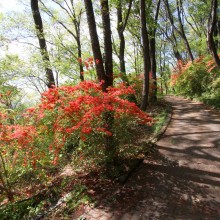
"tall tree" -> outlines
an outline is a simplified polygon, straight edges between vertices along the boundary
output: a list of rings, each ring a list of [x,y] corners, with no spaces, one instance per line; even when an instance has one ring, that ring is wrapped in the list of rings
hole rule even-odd
[[[208,22],[207,39],[208,46],[211,53],[215,61],[216,65],[220,68],[220,60],[218,55],[216,46],[214,41],[213,34],[214,36],[214,31],[217,24],[217,14],[218,4],[218,0],[212,0],[211,7],[210,16]]]
[[[149,103],[149,75],[151,67],[150,54],[149,41],[148,32],[146,24],[147,24],[146,19],[146,8],[145,10],[146,4],[146,0],[140,0],[140,12],[141,30],[141,34],[143,46],[143,53],[144,71],[143,89],[142,96],[141,110],[146,110],[147,107]]]
[[[112,48],[111,27],[110,18],[110,14],[108,0],[100,0],[103,29],[104,41],[104,59],[106,79],[105,83],[105,87],[113,86],[113,65]],[[106,168],[115,164],[116,156],[116,149],[113,136],[106,136],[106,144],[105,142],[106,155],[108,155],[108,161],[106,161]],[[113,114],[110,112],[106,112],[104,115],[104,119],[106,123],[106,126],[107,130],[112,131],[112,129],[114,118]]]
[[[101,52],[99,40],[97,32],[96,24],[93,7],[92,2],[91,0],[84,0],[85,8],[86,9],[87,21],[89,29],[90,36],[93,54],[95,62],[97,77],[98,75],[98,80],[100,81],[104,80],[106,82],[102,84],[102,88],[105,92],[107,88],[106,81],[107,83],[106,79],[105,68],[104,70],[103,60]]]
[[[101,6],[102,21],[103,25],[104,43],[104,54],[105,60],[104,58],[106,81],[106,87],[114,85],[113,84],[113,65],[112,48],[111,29],[110,18],[109,9],[108,0],[100,0]]]
[[[122,2],[123,1],[119,0],[117,4],[117,29],[120,42],[119,51],[120,69],[120,73],[121,71],[123,81],[125,81],[129,86],[129,81],[127,76],[126,75],[125,58],[125,42],[124,31],[126,27],[130,13],[132,5],[133,0],[130,0],[129,3],[127,12],[123,21],[123,17],[122,10],[123,12],[122,6]]]
[[[151,70],[153,82],[152,94],[150,98],[152,102],[157,100],[157,80],[156,73],[157,69],[156,58],[156,36],[157,24],[159,13],[160,6],[161,0],[158,0],[155,14],[153,24],[153,26],[150,26],[149,34],[150,36],[150,41],[149,39],[150,47],[150,52],[151,66]]]
[[[110,18],[109,11],[108,0],[100,0],[101,6],[101,11],[103,28],[104,40],[104,57],[105,57],[104,61],[105,65],[103,65],[103,61],[101,53],[100,46],[97,33],[95,19],[92,2],[91,0],[84,0],[86,10],[88,26],[89,26],[90,37],[92,46],[93,53],[96,65],[96,70],[99,81],[105,80],[102,86],[103,92],[107,92],[108,87],[113,85],[113,65],[112,52],[111,29]],[[110,166],[114,165],[116,157],[116,149],[114,143],[113,136],[106,136],[105,149],[108,160],[106,162],[106,166]],[[114,116],[109,112],[104,113],[104,120],[106,125],[106,129],[110,131],[112,130],[113,120],[114,122]]]
[[[66,7],[64,7],[62,3],[60,1],[56,0],[52,0],[55,4],[59,6],[61,12],[66,14],[72,23],[72,24],[69,25],[68,22],[63,22],[62,19],[58,18],[55,15],[41,0],[40,1],[46,10],[45,11],[49,16],[55,20],[72,36],[75,41],[77,45],[77,53],[79,61],[78,63],[79,67],[79,76],[81,81],[84,81],[83,69],[83,65],[81,61],[82,53],[81,36],[81,32],[80,28],[82,13],[83,13],[82,8],[76,9],[75,9],[74,5],[73,0],[69,0],[69,2],[66,0],[64,1],[66,5]],[[74,31],[73,32],[71,25],[73,24]],[[66,46],[64,45],[63,45],[64,47]],[[77,12],[78,10],[78,14]]]
[[[44,62],[44,66],[46,73],[47,82],[46,83],[48,88],[50,88],[55,85],[55,81],[52,69],[50,63],[50,61],[46,43],[45,37],[43,29],[43,25],[42,20],[40,13],[38,4],[38,0],[31,0],[31,5],[32,13],[34,21],[38,39],[40,47],[40,50],[43,62]]]
[[[165,28],[164,28],[160,26],[160,28],[162,31],[162,32],[165,36],[167,41],[171,44],[174,57],[176,58],[176,61],[183,61],[183,58],[178,48],[177,36],[176,38],[176,36],[173,28],[172,27],[170,31],[167,26],[168,26],[166,23]]]
[[[185,32],[184,28],[181,14],[182,10],[182,0],[176,0],[177,17],[179,25],[179,27],[178,29],[174,22],[174,18],[172,14],[168,0],[164,0],[164,3],[167,11],[167,15],[170,22],[175,31],[176,31],[183,40],[184,43],[190,59],[192,62],[194,59],[193,54],[187,38]]]

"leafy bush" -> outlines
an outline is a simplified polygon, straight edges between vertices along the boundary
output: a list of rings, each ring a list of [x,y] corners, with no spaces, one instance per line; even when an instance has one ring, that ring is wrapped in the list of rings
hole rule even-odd
[[[172,84],[174,87],[177,94],[183,95],[187,97],[194,98],[198,98],[210,104],[215,104],[212,102],[219,102],[220,84],[220,70],[216,66],[213,59],[209,57],[200,57],[193,62],[194,63],[189,62],[186,64],[181,63],[183,62],[178,62],[178,64],[172,75]]]
[[[106,160],[109,154],[106,151],[106,141],[110,136],[118,148],[123,143],[127,141],[127,137],[132,137],[132,130],[129,128],[137,124],[152,124],[152,119],[147,113],[143,112],[133,103],[125,99],[130,94],[134,94],[134,90],[130,87],[121,84],[116,88],[109,88],[107,93],[102,92],[101,84],[86,81],[74,86],[62,86],[58,88],[52,88],[42,94],[42,98],[40,104],[35,108],[30,108],[23,113],[19,120],[19,124],[11,124],[8,120],[9,116],[7,112],[1,114],[0,135],[0,145],[2,162],[4,168],[1,183],[4,187],[4,191],[10,190],[11,184],[6,185],[7,181],[14,183],[18,182],[19,178],[29,173],[29,175],[34,173],[38,175],[38,179],[47,178],[47,167],[58,165],[58,160],[69,152],[74,151],[77,147],[77,156],[82,157],[86,156],[96,158],[96,162],[101,163]],[[116,156],[119,151],[116,149]]]

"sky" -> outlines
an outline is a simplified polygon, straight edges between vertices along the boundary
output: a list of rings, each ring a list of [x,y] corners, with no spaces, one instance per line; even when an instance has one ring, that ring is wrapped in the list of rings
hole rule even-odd
[[[0,0],[0,11],[3,12],[10,10],[12,6],[14,8],[17,2],[16,0]]]
[[[3,17],[11,16],[10,12],[20,12],[24,10],[24,7],[23,2],[27,2],[27,3],[31,0],[0,0],[0,13],[4,14],[3,15]],[[9,47],[9,51],[13,53],[20,53],[22,49],[23,49],[21,44],[14,42],[10,44],[12,45],[8,45]],[[1,51],[0,52],[2,55]],[[4,54],[4,51],[3,52]]]
[[[11,10],[15,10],[19,8],[18,5],[18,0],[0,0],[0,12],[7,12]]]
[[[20,1],[27,2],[27,3],[31,0],[0,0],[0,13],[7,16],[7,13],[10,13],[10,11],[22,11],[24,7],[22,2]],[[39,99],[39,97],[37,93],[31,89],[30,89],[26,86],[23,90],[25,95],[22,101],[26,103],[27,104],[33,105],[34,102]],[[18,55],[24,54],[25,57],[25,54],[23,53],[23,49],[21,44],[14,42],[9,45],[8,51],[13,54],[20,54]],[[19,88],[22,88],[22,85],[21,85],[18,80],[16,84]],[[0,51],[0,55],[4,55],[4,51]]]

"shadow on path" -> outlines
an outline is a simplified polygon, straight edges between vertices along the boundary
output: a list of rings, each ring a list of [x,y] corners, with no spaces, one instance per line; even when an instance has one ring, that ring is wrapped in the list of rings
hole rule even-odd
[[[216,111],[211,110],[199,103],[194,102],[178,97],[167,96],[166,100],[173,106],[173,115],[169,125],[165,133],[157,143],[158,148],[158,152],[153,153],[146,158],[138,169],[133,173],[131,177],[124,186],[115,186],[102,197],[97,199],[96,208],[86,207],[85,212],[84,218],[88,220],[90,219],[133,220],[155,220],[159,219],[164,220],[206,220],[220,220],[220,114]]]
[[[106,192],[106,194],[101,198],[97,199],[97,203],[95,208],[86,207],[84,216],[87,220],[91,219],[120,220],[155,220],[159,219],[164,220],[200,220],[204,219],[211,220],[216,220],[220,219],[220,203],[216,200],[216,196],[209,196],[208,192],[210,184],[214,187],[219,185],[219,181],[213,180],[206,178],[207,174],[209,176],[220,178],[218,174],[179,166],[177,162],[168,160],[158,152],[156,152],[148,156],[137,170],[133,174],[126,184],[122,187],[116,186],[114,190]]]

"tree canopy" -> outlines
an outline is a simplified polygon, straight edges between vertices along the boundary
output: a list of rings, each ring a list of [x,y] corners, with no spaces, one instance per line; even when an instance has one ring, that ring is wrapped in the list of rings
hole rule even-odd
[[[34,172],[40,178],[46,178],[48,163],[55,167],[58,161],[68,157],[69,153],[75,152],[74,156],[79,158],[89,156],[97,159],[95,163],[93,159],[90,164],[103,164],[108,175],[117,164],[121,153],[120,146],[129,146],[135,128],[151,126],[155,122],[148,113],[149,106],[156,103],[159,97],[165,94],[172,93],[179,94],[192,98],[197,98],[209,104],[220,103],[220,61],[219,57],[220,41],[220,25],[219,4],[218,0],[103,0],[96,1],[88,0],[81,1],[75,0],[23,0],[0,12],[0,44],[1,50],[0,59],[0,189],[10,201],[14,201],[13,184],[17,184],[15,176],[19,178]],[[3,0],[2,6],[7,3]]]

